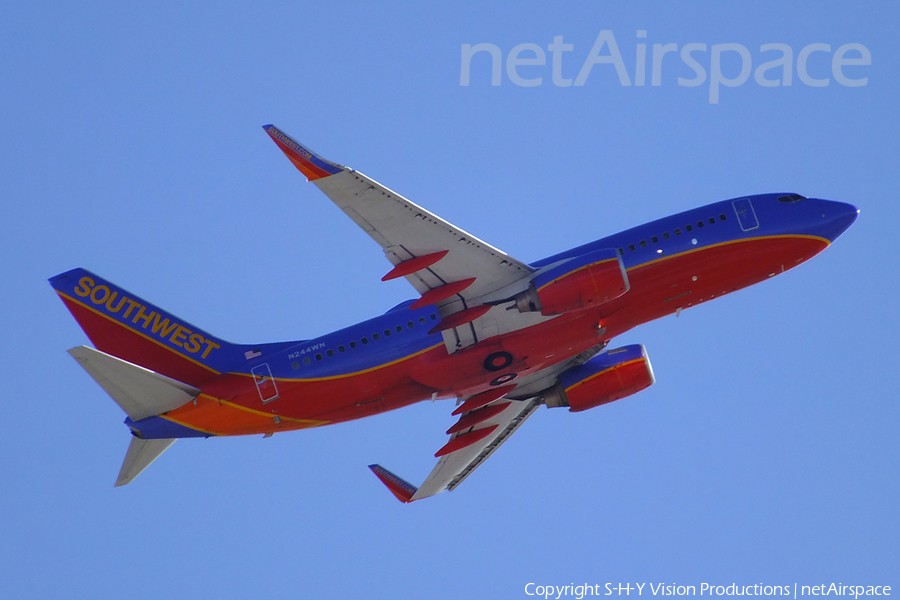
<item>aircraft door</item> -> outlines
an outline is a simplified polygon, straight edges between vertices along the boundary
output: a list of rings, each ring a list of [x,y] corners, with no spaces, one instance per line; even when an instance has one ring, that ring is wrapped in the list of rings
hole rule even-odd
[[[735,211],[741,228],[745,232],[759,228],[759,224],[752,205],[750,198],[742,198],[732,202]]]
[[[258,392],[263,403],[266,403],[278,398],[278,394],[276,385],[271,373],[270,367],[267,363],[263,363],[252,368],[251,370]]]

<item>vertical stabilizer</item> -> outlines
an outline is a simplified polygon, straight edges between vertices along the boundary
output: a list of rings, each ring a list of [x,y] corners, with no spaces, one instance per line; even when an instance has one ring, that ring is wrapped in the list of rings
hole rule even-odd
[[[133,436],[115,484],[116,487],[128,484],[164,452],[176,439],[160,439],[144,440]]]

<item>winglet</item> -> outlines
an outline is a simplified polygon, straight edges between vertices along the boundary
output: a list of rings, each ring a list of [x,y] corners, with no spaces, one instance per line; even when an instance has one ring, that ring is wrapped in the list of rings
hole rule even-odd
[[[369,467],[372,471],[399,500],[404,503],[411,503],[413,495],[417,492],[417,488],[386,469],[377,464],[369,465]]]
[[[324,159],[297,142],[273,125],[269,124],[262,127],[297,168],[306,176],[309,182],[342,172],[345,167]]]

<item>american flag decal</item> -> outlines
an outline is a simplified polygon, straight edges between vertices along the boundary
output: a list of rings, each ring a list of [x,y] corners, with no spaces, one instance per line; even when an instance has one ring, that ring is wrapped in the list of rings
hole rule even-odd
[[[261,356],[262,352],[258,349],[254,349],[254,350],[247,351],[244,353],[247,360],[250,360],[257,357]]]

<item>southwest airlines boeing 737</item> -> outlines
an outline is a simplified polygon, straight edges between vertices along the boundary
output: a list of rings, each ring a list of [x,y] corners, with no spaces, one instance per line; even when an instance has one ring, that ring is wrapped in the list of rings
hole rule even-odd
[[[437,464],[421,486],[415,487],[377,464],[369,467],[403,503],[455,489],[542,405],[584,411],[634,394],[655,383],[647,352],[641,344],[607,349],[610,340],[640,324],[696,305],[783,273],[821,252],[854,222],[859,211],[849,204],[787,193],[760,194],[721,201],[648,223],[528,264],[463,231],[357,171],[322,158],[270,124],[263,128],[292,163],[380,246],[393,267],[382,279],[406,278],[420,296],[369,320],[311,340],[247,345],[228,343],[84,269],[74,269],[49,280],[94,345],[72,348],[69,352],[127,414],[125,422],[133,436],[115,485],[128,484],[178,438],[270,434],[357,419],[430,399],[457,399],[445,444],[435,454]]]

